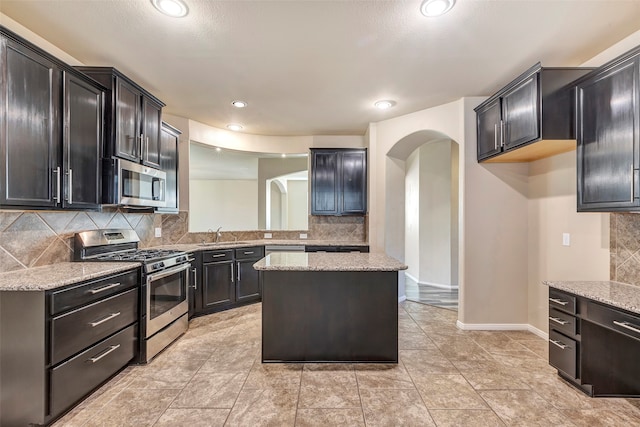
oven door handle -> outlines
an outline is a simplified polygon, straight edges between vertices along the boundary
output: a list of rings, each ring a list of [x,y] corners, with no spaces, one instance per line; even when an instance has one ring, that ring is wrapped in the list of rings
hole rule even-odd
[[[171,275],[177,273],[181,272],[190,268],[191,264],[187,262],[186,264],[182,264],[176,267],[156,273],[147,276],[147,284],[154,280],[160,279]]]

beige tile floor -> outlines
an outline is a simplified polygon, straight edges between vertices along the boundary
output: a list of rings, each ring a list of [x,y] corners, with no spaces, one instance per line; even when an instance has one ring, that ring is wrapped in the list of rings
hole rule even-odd
[[[400,303],[399,318],[400,363],[396,365],[326,364],[260,364],[261,305],[257,304],[195,319],[186,334],[148,365],[129,367],[57,422],[55,426],[360,426],[640,426],[640,408],[636,401],[621,399],[591,399],[563,382],[547,362],[547,343],[529,332],[460,331],[455,327],[455,311],[410,302]]]

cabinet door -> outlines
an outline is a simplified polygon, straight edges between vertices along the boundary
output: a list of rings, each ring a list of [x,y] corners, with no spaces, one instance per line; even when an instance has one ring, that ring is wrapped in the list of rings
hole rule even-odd
[[[578,103],[577,110],[577,147],[578,211],[615,209],[639,206],[638,191],[638,162],[640,107],[639,98],[640,70],[640,59],[635,57],[594,76],[579,84],[577,88]]]
[[[142,121],[143,139],[143,151],[141,154],[143,164],[156,168],[160,167],[161,144],[160,140],[161,124],[161,106],[149,99],[143,96],[142,103],[143,117]]]
[[[133,161],[138,162],[140,157],[142,140],[142,134],[139,125],[141,121],[141,92],[133,86],[120,78],[116,78],[116,138],[114,155]]]
[[[236,280],[237,301],[240,302],[260,299],[261,294],[260,277],[259,272],[253,268],[253,264],[259,260],[259,258],[252,259],[237,261],[237,282]]]
[[[63,138],[65,187],[64,206],[74,208],[97,208],[101,201],[101,161],[103,118],[103,91],[86,81],[68,73],[64,73],[64,134]]]
[[[341,200],[341,212],[345,214],[364,214],[367,210],[367,190],[366,151],[357,150],[359,151],[347,152],[341,153],[340,165],[341,179],[341,190],[340,194]]]
[[[60,192],[61,188],[59,120],[60,71],[53,63],[27,48],[5,38],[0,38],[1,70],[0,90],[1,94],[0,117],[0,173],[3,179],[0,191],[0,205],[54,207],[60,202]]]
[[[335,151],[328,151],[312,150],[312,166],[311,179],[312,203],[311,210],[313,215],[333,215],[338,214],[338,153]]]
[[[499,153],[502,148],[500,132],[501,120],[501,104],[500,99],[496,99],[495,102],[491,103],[481,110],[477,111],[477,157],[478,161]]]
[[[233,262],[222,262],[220,263],[213,263],[203,264],[203,281],[202,285],[203,297],[203,309],[226,305],[235,302],[235,270]]]
[[[178,212],[178,135],[167,128],[163,126],[162,129],[160,143],[160,169],[166,173],[166,185],[165,189],[166,193],[166,207],[157,209],[158,212]]]
[[[526,79],[509,91],[504,94],[502,98],[503,140],[505,150],[515,147],[519,145],[539,139],[540,135],[540,107],[539,74],[537,73]]]

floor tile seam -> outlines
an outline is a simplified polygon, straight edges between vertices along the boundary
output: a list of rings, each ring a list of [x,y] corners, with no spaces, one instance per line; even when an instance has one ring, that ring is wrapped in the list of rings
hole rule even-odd
[[[155,420],[151,425],[152,427],[155,426],[162,417],[171,406],[173,403],[182,392],[184,390],[184,386],[182,389],[171,389],[174,390],[178,390],[178,391],[173,398],[166,407],[158,416]]]
[[[305,365],[303,362],[302,368],[300,372],[300,376],[298,384],[298,388],[295,411],[294,420],[294,427],[297,425],[298,419],[298,414],[300,407],[300,400],[302,384],[302,379]]]
[[[498,414],[490,404],[479,391],[477,393],[487,406],[505,426],[509,426],[511,424],[510,423]]]
[[[245,379],[244,380],[239,392],[234,400],[234,402],[231,409],[227,415],[223,424],[224,426],[228,425],[229,417],[236,405],[240,395],[245,388],[246,383],[253,368],[253,367],[256,363],[256,361],[254,360],[250,369]]]
[[[424,406],[431,419],[432,423],[437,426],[437,425],[434,418],[424,400],[424,398],[417,387],[414,379],[410,372],[406,367],[402,361],[403,366],[413,385],[415,390],[420,398],[420,400]],[[446,359],[451,363],[448,358]]]

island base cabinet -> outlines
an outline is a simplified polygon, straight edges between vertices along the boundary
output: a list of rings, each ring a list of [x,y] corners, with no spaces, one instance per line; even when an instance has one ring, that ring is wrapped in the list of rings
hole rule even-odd
[[[398,363],[398,315],[397,292],[398,273],[394,271],[366,272],[302,271],[263,271],[262,318],[262,362],[383,362]]]

